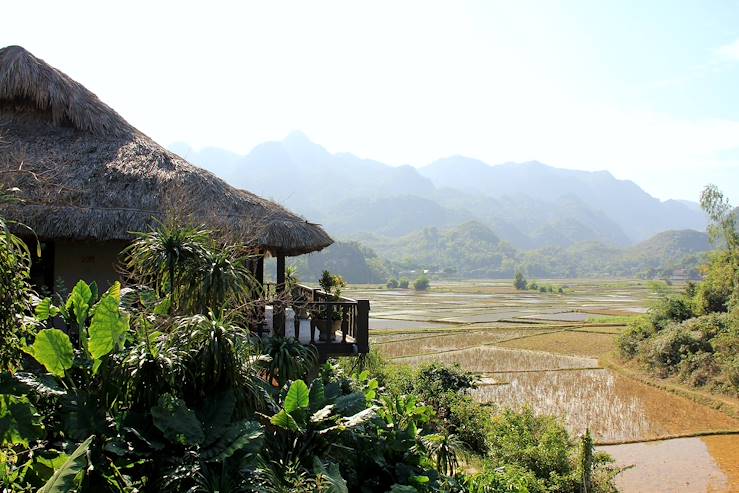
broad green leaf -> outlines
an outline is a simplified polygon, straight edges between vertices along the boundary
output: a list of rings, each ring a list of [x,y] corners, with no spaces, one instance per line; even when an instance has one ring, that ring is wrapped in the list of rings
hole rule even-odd
[[[318,457],[314,457],[314,473],[321,475],[328,481],[328,488],[321,491],[325,491],[329,493],[347,493],[349,492],[346,480],[341,475],[340,470],[338,465],[330,462],[327,470],[324,465]]]
[[[119,307],[120,285],[117,281],[112,288],[103,296],[95,308],[93,317],[90,324],[89,331],[88,349],[92,357],[96,360],[109,353],[117,346],[121,345],[124,337],[129,328],[129,315],[122,312]]]
[[[292,413],[299,409],[307,409],[309,406],[309,389],[303,380],[296,380],[291,385],[285,398],[284,409],[287,413]]]
[[[342,416],[350,416],[366,408],[366,402],[364,394],[360,392],[354,392],[354,393],[338,397],[335,402],[335,407],[338,414]]]
[[[59,309],[52,304],[51,298],[46,298],[44,299],[36,306],[35,311],[36,319],[40,321],[45,321],[59,314]]]
[[[204,430],[205,440],[202,445],[206,447],[217,440],[231,423],[231,419],[235,406],[236,400],[232,391],[226,391],[208,399],[205,404],[203,410],[199,415]]]
[[[331,404],[329,404],[314,413],[310,418],[310,422],[318,423],[327,419],[333,415],[334,406]]]
[[[79,327],[83,327],[88,316],[90,306],[92,302],[92,291],[89,285],[80,279],[70,294],[66,304],[66,308],[70,315],[74,315],[76,321]]]
[[[252,421],[239,421],[228,426],[218,438],[209,446],[201,450],[199,455],[201,459],[217,462],[221,462],[235,453],[240,450],[244,450],[253,453],[261,448],[263,435],[263,430],[259,423]]]
[[[310,406],[311,411],[315,411],[323,407],[326,401],[324,385],[322,379],[316,377],[311,384],[309,396]]]
[[[171,297],[168,295],[158,303],[154,309],[153,312],[155,315],[164,316],[168,315],[171,310],[172,301],[171,303]]]
[[[278,412],[278,413],[271,417],[270,421],[272,424],[281,428],[293,431],[299,431],[301,428],[292,416],[283,409]]]
[[[94,437],[95,436],[91,436],[81,443],[77,448],[67,459],[42,488],[38,490],[38,493],[65,493],[73,490],[76,486],[76,478],[80,471],[82,471],[86,463],[86,453]]]
[[[34,442],[44,437],[44,428],[40,416],[35,408],[30,402],[26,396],[19,397],[10,395],[0,394],[0,443],[4,446],[22,445],[28,447],[30,442]]]
[[[200,444],[204,439],[204,433],[201,425],[194,412],[186,406],[184,401],[170,394],[165,394],[159,397],[158,405],[152,408],[151,412],[153,423],[163,434],[166,438],[172,442],[185,445],[188,444]]]
[[[65,371],[71,368],[73,363],[74,351],[72,344],[67,334],[57,329],[45,329],[37,333],[34,344],[23,348],[23,350],[32,356],[48,370],[52,374],[59,377],[64,377]]]

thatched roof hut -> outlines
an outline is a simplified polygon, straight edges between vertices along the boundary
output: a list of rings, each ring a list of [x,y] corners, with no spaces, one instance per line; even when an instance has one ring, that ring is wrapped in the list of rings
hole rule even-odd
[[[3,206],[0,211],[5,217],[29,225],[40,238],[102,241],[131,239],[130,232],[147,230],[156,219],[163,219],[170,210],[280,256],[291,256],[321,250],[333,242],[320,226],[307,222],[278,205],[248,192],[232,187],[211,173],[194,166],[161,146],[135,128],[83,86],[17,45],[0,49],[0,183],[21,189],[23,203]]]

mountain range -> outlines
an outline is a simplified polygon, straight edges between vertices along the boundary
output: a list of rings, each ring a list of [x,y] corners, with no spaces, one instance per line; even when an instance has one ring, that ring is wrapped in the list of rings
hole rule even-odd
[[[489,228],[497,237],[518,249],[527,250],[548,247],[568,247],[585,242],[597,242],[605,246],[622,248],[634,245],[666,230],[705,230],[706,218],[696,203],[676,200],[663,201],[651,196],[631,181],[617,179],[607,171],[590,172],[557,168],[537,162],[490,164],[461,155],[440,159],[424,167],[394,166],[344,153],[332,154],[299,132],[294,132],[281,141],[261,143],[245,156],[217,148],[207,148],[197,151],[182,143],[170,145],[170,149],[196,164],[210,170],[234,185],[275,200],[312,221],[320,223],[336,238],[360,240],[368,235],[390,240],[429,228],[450,228],[474,221]]]

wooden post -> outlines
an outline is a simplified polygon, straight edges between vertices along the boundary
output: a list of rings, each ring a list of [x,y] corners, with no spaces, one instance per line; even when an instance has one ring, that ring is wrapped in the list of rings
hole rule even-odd
[[[357,300],[357,341],[358,351],[361,353],[369,353],[369,317],[370,305],[369,300]]]
[[[264,329],[265,319],[265,309],[264,302],[266,297],[264,295],[264,255],[261,251],[256,263],[255,273],[255,277],[258,284],[259,294],[263,299],[255,300],[257,304],[256,314],[257,320],[257,333],[259,337],[261,337]]]
[[[285,256],[281,254],[277,256],[276,289],[276,301],[273,308],[273,327],[276,335],[285,336],[285,308],[284,303],[286,290],[285,279]]]

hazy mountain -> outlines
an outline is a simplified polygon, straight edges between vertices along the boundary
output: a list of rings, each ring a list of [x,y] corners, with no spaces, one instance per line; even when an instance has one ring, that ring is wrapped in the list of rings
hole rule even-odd
[[[456,156],[436,161],[425,167],[419,169],[419,173],[428,178],[438,187],[449,187],[493,197],[500,197],[519,194],[527,195],[543,201],[552,201],[564,196],[575,196],[594,211],[603,213],[617,224],[632,242],[638,242],[658,232],[670,229],[705,229],[706,223],[705,217],[697,205],[675,200],[661,201],[649,195],[631,181],[615,179],[608,171],[590,172],[555,168],[538,162],[512,163],[490,166],[478,160]]]
[[[482,161],[458,156],[442,159],[420,169],[409,166],[394,167],[346,153],[333,154],[296,131],[282,141],[260,144],[244,157],[215,147],[196,151],[182,143],[170,147],[192,162],[211,170],[231,183],[277,201],[315,222],[322,223],[337,239],[375,233],[383,237],[402,236],[427,228],[447,228],[474,221],[489,228],[499,237],[519,249],[568,246],[589,241],[620,247],[636,243],[667,229],[705,229],[705,217],[696,204],[682,201],[661,201],[649,195],[632,182],[614,178],[609,172],[590,172],[560,169],[536,162],[490,166]]]

